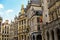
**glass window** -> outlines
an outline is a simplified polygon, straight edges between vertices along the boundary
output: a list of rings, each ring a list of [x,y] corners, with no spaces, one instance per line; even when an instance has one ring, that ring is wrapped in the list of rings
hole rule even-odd
[[[9,35],[6,36],[9,37]]]
[[[47,40],[49,40],[49,32],[47,30]]]
[[[52,35],[52,39],[54,40],[54,33],[52,29],[51,33]]]
[[[6,40],[6,38],[4,39]]]
[[[22,34],[22,38],[23,40],[23,36]]]
[[[23,24],[23,19],[22,21],[22,26]]]
[[[21,22],[19,20],[19,25],[21,25]]]
[[[40,16],[42,16],[42,11],[36,11],[35,15]]]
[[[5,33],[6,35],[6,30]]]
[[[37,28],[38,32],[40,29],[40,25],[38,25]]]
[[[4,33],[4,30],[1,32]]]
[[[25,36],[25,40],[26,40],[26,34]]]
[[[37,23],[41,22],[40,21],[40,17],[37,17]]]
[[[5,36],[6,38],[6,35]]]

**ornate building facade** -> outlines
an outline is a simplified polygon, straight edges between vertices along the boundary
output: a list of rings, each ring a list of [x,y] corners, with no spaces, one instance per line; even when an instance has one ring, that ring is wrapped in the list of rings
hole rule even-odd
[[[15,16],[14,21],[14,40],[18,40],[18,20],[17,16]]]
[[[2,29],[1,31],[2,25],[2,17],[0,17],[0,40],[2,40]]]
[[[30,0],[30,1],[27,6],[27,16],[30,29],[29,33],[30,37],[29,35],[29,40],[42,40],[42,37],[40,25],[41,26],[43,25],[41,25],[43,20],[41,19],[43,18],[42,14],[43,16],[42,12],[43,14],[42,7],[41,1],[42,2],[41,0]]]
[[[19,20],[18,20],[19,22],[18,22],[18,40],[60,40],[60,3],[59,4],[60,0],[30,0],[28,3],[27,7],[25,8],[22,6],[22,8],[19,16]],[[26,30],[27,28],[26,27],[28,27],[29,31],[28,34],[26,33],[27,30]],[[28,35],[28,36],[25,36]],[[54,1],[54,2],[53,1]],[[22,9],[23,9],[23,10]],[[24,10],[25,9],[25,10]],[[25,20],[26,20],[26,21]],[[25,26],[26,25],[26,26]]]
[[[39,39],[42,40],[42,36],[41,35],[43,35],[41,33],[40,25],[43,26],[41,25],[42,24],[42,16],[43,14],[42,14],[42,6],[41,6],[42,4],[41,3],[42,1],[39,0],[31,0],[28,3],[27,7],[25,8],[23,7],[23,5],[22,5],[22,8],[19,16],[19,20],[18,20],[19,22],[18,22],[18,40],[39,40]],[[25,10],[24,10],[25,9]]]
[[[42,34],[43,38],[43,40],[60,40],[60,0],[43,0],[44,4],[43,5],[44,9],[43,13],[44,12],[43,14],[46,16],[42,16],[45,18],[42,20],[45,20],[43,23],[42,29],[43,28],[42,32],[43,36]],[[45,4],[46,4],[46,5],[45,6]],[[46,22],[46,20],[47,20],[47,21]]]
[[[28,38],[28,34],[29,28],[28,30],[29,26],[28,28],[27,18],[27,14],[26,16],[24,5],[22,5],[21,12],[19,13],[18,20],[18,40],[29,40]]]
[[[7,20],[3,23],[2,24],[2,29],[1,27],[2,33],[2,40],[10,40],[10,23],[9,25],[8,20]]]
[[[17,16],[15,16],[14,21],[11,21],[10,28],[10,40],[18,40],[18,21]]]
[[[10,28],[10,40],[14,40],[14,22],[11,21]]]

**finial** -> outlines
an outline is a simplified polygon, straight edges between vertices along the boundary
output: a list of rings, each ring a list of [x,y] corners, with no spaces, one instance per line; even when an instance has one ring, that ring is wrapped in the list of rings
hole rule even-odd
[[[24,8],[24,4],[22,4],[22,8]]]
[[[22,14],[26,13],[24,11],[24,5],[22,3],[21,10],[21,14]]]

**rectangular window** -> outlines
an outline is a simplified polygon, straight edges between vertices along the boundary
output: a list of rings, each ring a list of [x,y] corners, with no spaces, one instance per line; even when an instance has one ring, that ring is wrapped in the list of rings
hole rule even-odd
[[[25,36],[25,40],[26,40],[26,34]]]
[[[42,16],[42,11],[36,11],[35,15],[40,16]]]
[[[37,23],[40,23],[40,17],[37,17]]]
[[[6,35],[6,30],[5,33]]]
[[[1,36],[4,37],[4,35]]]
[[[40,25],[38,25],[37,28],[38,31],[40,31]]]
[[[22,37],[23,40],[23,35],[21,35]]]
[[[23,24],[23,19],[22,21],[22,26]]]
[[[4,33],[4,30],[1,32]]]
[[[6,36],[9,37],[9,35]]]
[[[19,25],[21,25],[21,22],[19,20]]]

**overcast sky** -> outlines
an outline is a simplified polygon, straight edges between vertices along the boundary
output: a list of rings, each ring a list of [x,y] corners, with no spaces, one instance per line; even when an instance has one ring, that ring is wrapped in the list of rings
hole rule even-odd
[[[21,6],[23,3],[25,7],[26,7],[28,0],[0,0],[0,15],[3,19],[3,23],[5,20],[9,20],[10,21],[14,19],[15,15],[18,15],[21,8]]]

